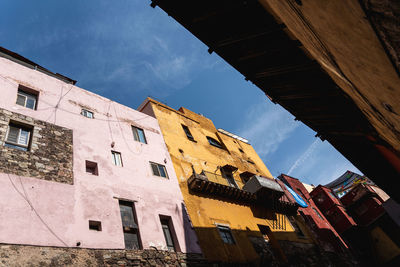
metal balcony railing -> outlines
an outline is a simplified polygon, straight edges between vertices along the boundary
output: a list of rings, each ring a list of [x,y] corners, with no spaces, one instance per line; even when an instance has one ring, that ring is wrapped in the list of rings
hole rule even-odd
[[[221,175],[203,170],[201,173],[201,175],[203,175],[207,177],[209,181],[225,185],[233,187],[240,189],[240,186],[242,182],[234,178],[233,179],[227,178]]]

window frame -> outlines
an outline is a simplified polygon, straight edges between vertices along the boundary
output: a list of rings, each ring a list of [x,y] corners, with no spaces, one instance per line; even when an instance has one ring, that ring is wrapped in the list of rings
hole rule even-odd
[[[18,149],[25,151],[29,151],[31,146],[31,142],[33,134],[33,127],[31,126],[21,124],[17,122],[10,121],[8,125],[5,137],[4,144],[6,146]],[[9,140],[9,136],[11,128],[11,127],[14,128],[18,129],[18,134],[16,138],[17,140],[16,142],[12,141]],[[27,132],[28,136],[26,138],[27,142],[25,143],[27,144],[19,143],[19,141],[21,137],[21,132],[23,131]]]
[[[155,176],[163,178],[169,179],[168,173],[165,165],[160,164],[155,162],[151,162],[150,160],[150,166],[153,176]],[[166,176],[162,176],[159,167],[160,169],[160,165],[162,167]],[[155,173],[154,172],[153,165],[157,166],[157,170],[159,175],[158,175]]]
[[[221,239],[224,244],[235,245],[236,243],[236,242],[230,227],[229,226],[217,224],[216,226],[219,234],[220,234]],[[229,236],[228,237],[228,238],[225,237]],[[229,235],[226,235],[227,234]],[[229,242],[226,242],[227,241]]]
[[[122,155],[121,153],[117,151],[111,150],[112,160],[113,165],[120,167],[123,167]],[[114,155],[119,155],[119,159],[120,165],[116,164],[115,157]]]
[[[196,141],[193,136],[191,132],[190,131],[189,127],[183,124],[181,124],[183,130],[186,135],[187,138],[191,141],[196,142]]]
[[[91,111],[87,109],[82,108],[81,111],[81,113],[80,114],[85,117],[90,119],[94,119],[94,112]],[[88,115],[87,117],[87,114],[91,114],[90,118]]]
[[[135,141],[142,143],[147,144],[147,140],[146,135],[144,129],[140,128],[136,126],[131,125],[133,136]],[[141,141],[140,138],[141,140],[139,133],[140,130],[143,134],[144,142]]]
[[[140,229],[136,211],[135,204],[133,201],[128,201],[119,199],[118,203],[120,212],[121,223],[124,236],[124,243],[125,249],[139,249],[139,250],[143,249],[143,247],[141,239]],[[133,224],[136,224],[134,225],[129,225],[131,226],[124,225],[124,221],[122,216],[121,207],[122,206],[123,206],[131,208],[133,219]],[[128,234],[132,234],[136,235],[137,243],[138,248],[129,248],[127,247],[126,236],[128,236]]]
[[[173,224],[171,216],[167,216],[159,215],[161,227],[165,240],[168,251],[176,252],[180,252],[179,244],[177,238]],[[170,240],[172,244],[168,244],[168,238],[166,234],[166,231],[169,235],[169,240]]]
[[[222,149],[224,149],[224,148],[223,144],[219,142],[219,141],[212,137],[208,136],[206,136],[207,140],[208,140],[209,144],[215,147]]]
[[[36,110],[37,109],[38,95],[37,93],[31,93],[28,91],[24,90],[20,87],[19,86],[17,93],[17,95],[16,104],[20,106],[34,110]],[[34,100],[34,103],[32,108],[27,106],[28,100],[29,99]],[[24,105],[19,104],[18,101],[18,97],[20,97],[20,96],[24,97]]]

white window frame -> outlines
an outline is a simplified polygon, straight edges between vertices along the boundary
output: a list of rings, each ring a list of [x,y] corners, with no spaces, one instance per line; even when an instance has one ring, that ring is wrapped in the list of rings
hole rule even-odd
[[[115,151],[111,151],[112,157],[112,161],[115,166],[123,167],[122,156],[120,152]],[[118,161],[116,155],[118,155]]]
[[[159,164],[155,162],[150,162],[150,165],[151,171],[154,177],[155,176],[163,178],[168,179],[169,179],[168,173],[165,165]],[[152,164],[153,166],[153,164],[157,166],[158,170],[158,172],[160,175],[155,174],[153,170]],[[160,167],[161,166],[164,170],[164,172],[166,176],[161,176]]]
[[[37,100],[37,95],[27,93],[19,89],[17,95],[17,100],[18,100],[18,97],[20,96],[24,97],[24,105],[22,105],[21,106],[34,110],[36,110]],[[28,99],[30,99],[34,100],[34,104],[33,108],[27,107],[27,103]],[[19,105],[21,104],[18,104],[18,101],[15,103]]]
[[[94,114],[93,112],[86,109],[81,109],[81,115],[82,115],[87,118],[94,119]],[[90,113],[90,117],[89,115]]]
[[[142,143],[147,144],[147,140],[146,135],[144,129],[140,128],[136,126],[131,125],[133,136],[135,141]],[[143,143],[140,139],[139,131],[142,131],[143,135],[144,141]]]
[[[5,144],[10,144],[16,146],[26,148],[24,149],[28,150],[30,142],[31,134],[31,130],[29,130],[25,127],[13,124],[14,123],[10,123],[8,126],[6,135]],[[15,142],[8,140],[10,132],[10,128],[12,127],[18,129],[18,131],[17,142]],[[20,141],[20,139],[22,130],[28,133],[28,135],[26,139],[27,140],[26,144],[18,142]]]

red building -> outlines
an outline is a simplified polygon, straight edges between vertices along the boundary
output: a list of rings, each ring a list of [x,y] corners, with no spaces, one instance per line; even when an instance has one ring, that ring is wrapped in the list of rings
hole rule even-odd
[[[382,190],[371,182],[368,182],[368,178],[363,180],[357,179],[361,176],[355,174],[358,178],[352,179],[354,173],[348,172],[326,186],[318,186],[309,194],[315,203],[341,236],[349,245],[354,253],[362,260],[364,265],[369,266],[383,265],[388,266],[400,266],[400,219],[400,206],[394,201]],[[338,188],[343,188],[347,190],[341,190],[340,198],[332,191]]]
[[[307,203],[307,207],[299,207],[298,212],[304,219],[307,223],[310,228],[315,235],[320,244],[325,250],[338,252],[342,252],[346,251],[348,247],[328,220],[319,209],[311,197],[301,181],[296,178],[283,174],[281,174],[278,178],[287,186],[289,187],[300,197]],[[289,200],[294,200],[293,196],[288,196]],[[284,194],[291,194],[286,189]]]
[[[310,195],[314,202],[322,212],[324,215],[339,234],[341,234],[350,228],[357,225],[353,218],[349,216],[344,207],[340,201],[333,193],[331,189],[321,185],[318,185],[310,194]]]

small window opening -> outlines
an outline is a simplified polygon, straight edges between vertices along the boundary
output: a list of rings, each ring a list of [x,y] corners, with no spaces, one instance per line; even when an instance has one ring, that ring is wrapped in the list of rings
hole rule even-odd
[[[85,116],[85,117],[93,119],[94,117],[93,111],[92,113],[91,111],[84,109],[81,110],[81,115]]]
[[[188,139],[192,141],[196,141],[195,140],[190,131],[188,127],[187,126],[182,124],[182,127]]]
[[[121,153],[120,152],[112,151],[111,150],[112,156],[112,161],[114,165],[122,167],[123,166],[122,161]]]
[[[242,153],[244,153],[244,152],[241,148],[237,149]]]
[[[5,146],[12,147],[21,150],[26,151],[30,150],[29,149],[32,133],[32,126],[24,125],[23,125],[19,123],[10,122],[10,123],[7,130],[7,136],[5,142]]]
[[[226,226],[218,225],[217,228],[222,239],[224,243],[229,244],[235,244],[235,242],[230,228]]]
[[[152,162],[150,162],[151,167],[152,169],[153,175],[162,177],[167,178],[168,178],[168,175],[165,166],[163,165]]]
[[[38,92],[32,89],[21,86],[19,86],[17,96],[16,104],[34,110],[36,109],[38,96]]]
[[[223,147],[221,143],[215,139],[211,137],[207,136],[207,139],[209,143],[213,146],[223,149]]]
[[[98,174],[98,166],[96,162],[94,162],[86,160],[86,172],[97,176]]]
[[[102,231],[101,221],[97,221],[89,220],[89,229],[92,230],[98,231]]]
[[[147,144],[147,142],[144,131],[143,129],[133,126],[132,125],[132,130],[134,138],[134,140],[139,142]]]

